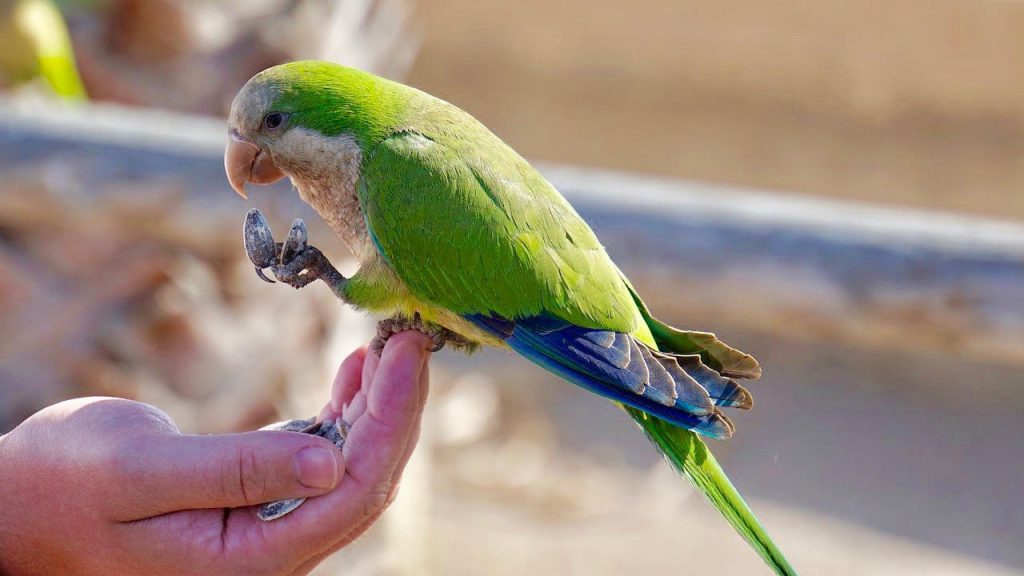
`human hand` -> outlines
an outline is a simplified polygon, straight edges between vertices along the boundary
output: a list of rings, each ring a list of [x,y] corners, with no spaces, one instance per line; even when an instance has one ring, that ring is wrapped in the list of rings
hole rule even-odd
[[[341,363],[330,402],[321,413],[322,419],[342,416],[351,426],[342,452],[323,438],[305,434],[267,431],[202,436],[181,434],[166,414],[151,406],[123,399],[89,398],[66,401],[41,410],[0,439],[0,573],[9,576],[62,574],[67,576],[105,574],[160,576],[190,574],[301,575],[309,572],[328,555],[352,541],[372,525],[395,496],[401,474],[416,444],[428,383],[429,338],[417,332],[403,332],[390,338],[380,359],[361,348]],[[277,499],[314,496],[295,512],[270,523],[257,519],[253,505]]]

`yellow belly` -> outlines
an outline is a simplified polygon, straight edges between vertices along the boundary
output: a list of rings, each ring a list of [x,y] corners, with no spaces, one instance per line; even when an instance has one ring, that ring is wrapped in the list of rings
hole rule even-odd
[[[479,344],[495,347],[508,348],[504,341],[482,330],[460,316],[446,309],[428,304],[418,300],[411,296],[405,296],[401,301],[398,308],[393,312],[411,317],[417,312],[424,321],[439,325]]]
[[[410,318],[417,312],[424,321],[439,325],[467,339],[479,344],[496,347],[508,348],[504,341],[482,330],[460,316],[444,308],[419,299],[410,292],[405,284],[371,243],[362,254],[357,255],[361,265],[359,270],[352,280],[359,276],[370,285],[379,287],[370,291],[370,297],[365,290],[359,302],[348,301],[361,310],[388,317],[400,314]]]

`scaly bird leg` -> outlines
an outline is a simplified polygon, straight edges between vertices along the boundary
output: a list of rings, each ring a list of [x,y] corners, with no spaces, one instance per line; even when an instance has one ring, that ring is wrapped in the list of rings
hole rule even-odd
[[[257,275],[266,282],[274,283],[262,270],[269,268],[278,280],[296,288],[301,288],[318,279],[323,280],[340,298],[347,279],[328,261],[321,251],[307,243],[308,237],[306,227],[301,219],[295,219],[284,242],[275,242],[269,224],[259,210],[253,209],[247,213],[244,228],[244,242],[247,255],[256,268]],[[377,335],[370,344],[371,350],[379,355],[390,335],[407,330],[417,330],[430,337],[433,342],[432,351],[438,351],[448,344],[471,352],[477,344],[454,332],[441,326],[424,321],[417,312],[411,319],[404,316],[397,316],[381,321],[378,325]]]
[[[262,272],[268,267],[278,280],[297,289],[301,288],[318,279],[323,280],[335,294],[341,294],[346,279],[328,260],[321,251],[307,243],[308,237],[304,223],[300,218],[294,221],[284,242],[279,243],[275,242],[268,222],[259,210],[253,209],[246,215],[243,233],[246,252],[251,262],[255,265],[257,276],[268,282],[274,282]]]
[[[377,336],[370,342],[370,350],[379,356],[388,340],[392,335],[409,330],[416,330],[428,336],[433,342],[432,353],[440,350],[449,343],[458,348],[470,349],[474,347],[474,343],[462,336],[448,329],[435,324],[423,321],[418,312],[411,319],[400,315],[380,321],[377,328]]]
[[[261,428],[261,430],[276,430],[306,433],[324,437],[336,445],[339,450],[343,449],[350,425],[340,418],[333,421],[316,422],[315,418],[305,420],[294,420],[278,422]],[[306,498],[297,498],[277,501],[260,505],[257,509],[257,516],[262,520],[268,522],[282,517],[295,510],[304,502]]]

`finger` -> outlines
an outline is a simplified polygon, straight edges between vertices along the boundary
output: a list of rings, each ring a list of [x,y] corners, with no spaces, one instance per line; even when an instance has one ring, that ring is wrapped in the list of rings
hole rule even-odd
[[[386,345],[379,364],[366,391],[366,411],[354,424],[349,436],[351,443],[347,459],[352,459],[346,471],[349,476],[369,484],[388,479],[404,453],[408,441],[418,426],[420,417],[423,380],[422,375],[427,363],[431,340],[420,332],[408,331],[392,336]]]
[[[379,366],[383,355],[372,354],[368,354],[364,363],[361,383],[371,383],[378,367]]]
[[[371,383],[378,367],[380,363],[381,357],[376,354],[368,354],[364,360],[362,373],[361,384],[356,393],[343,411],[342,417],[347,423],[352,423],[359,419],[365,411],[366,407],[366,395],[369,383]]]
[[[414,453],[420,437],[422,428],[421,423],[429,388],[429,358],[421,374],[420,383],[420,398],[418,412],[415,417],[416,423],[398,464],[395,468],[390,481],[390,491],[387,496],[387,501],[390,502],[394,500],[397,494],[402,475],[411,458]],[[359,537],[373,525],[385,511],[385,507],[381,507],[378,511],[337,542],[327,553],[327,555],[347,545]]]
[[[382,506],[379,510],[367,517],[346,533],[337,534],[337,540],[324,550],[298,568],[292,574],[297,575],[306,574],[314,568],[328,556],[346,546],[358,538],[372,526],[383,514],[387,507]],[[391,493],[388,498],[393,499],[396,495],[402,474],[414,451],[420,435],[421,427],[417,424],[414,428],[403,455],[391,478]],[[429,388],[429,358],[420,376],[419,388],[420,392],[419,413],[416,418],[420,420],[424,410]]]
[[[397,496],[398,486],[402,474],[416,450],[416,446],[420,440],[420,432],[423,415],[429,390],[430,376],[429,352],[428,358],[420,375],[420,397],[419,408],[416,418],[417,423],[413,428],[413,433],[391,476],[390,492],[387,496],[387,502],[391,501]],[[381,506],[378,510],[332,544],[312,566],[321,562],[332,553],[346,546],[360,536],[378,521],[383,514],[387,506]]]
[[[341,415],[345,406],[349,404],[360,388],[361,378],[367,353],[366,346],[356,350],[343,361],[339,368],[333,383],[331,400],[321,413],[320,420],[331,420]]]
[[[334,489],[344,475],[344,460],[339,451],[326,439],[306,434],[271,431],[258,431],[246,433],[203,436],[171,435],[149,439],[115,467],[112,487],[119,492],[118,498],[125,506],[123,520],[131,520],[179,510],[247,506],[280,499],[316,496]]]
[[[392,477],[391,486],[397,486],[403,472],[411,457],[414,452],[420,438],[422,427],[420,425],[425,408],[426,401],[429,394],[429,352],[428,359],[425,363],[420,375],[419,388],[420,394],[417,406],[417,413],[415,417],[416,424],[413,428],[405,449]]]
[[[356,422],[362,415],[365,411],[367,403],[367,396],[366,391],[360,389],[348,405],[343,412],[342,417],[345,422],[352,423]]]
[[[402,474],[413,454],[420,438],[422,417],[429,390],[429,362],[430,352],[421,373],[419,384],[420,396],[418,406],[418,412],[415,417],[416,422],[403,454],[391,477],[390,486],[390,492],[387,497],[389,502],[396,497]],[[383,505],[376,513],[369,517],[361,524],[338,540],[325,554],[325,556],[347,545],[359,537],[374,524],[385,511]]]
[[[297,511],[267,526],[263,531],[264,541],[274,549],[291,550],[298,548],[309,551],[311,557],[325,550],[381,511],[391,490],[391,480],[404,457],[413,432],[419,425],[423,369],[429,356],[430,340],[421,334],[409,332],[393,336],[386,346],[372,382],[364,385],[367,395],[367,409],[363,416],[353,423],[345,444],[346,475],[338,490],[308,502]]]

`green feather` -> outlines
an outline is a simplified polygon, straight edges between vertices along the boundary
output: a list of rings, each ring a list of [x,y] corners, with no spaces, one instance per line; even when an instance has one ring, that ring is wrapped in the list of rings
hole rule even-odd
[[[416,132],[405,131],[392,135],[369,150],[364,160],[360,195],[366,219],[383,254],[414,296],[461,315],[492,314],[511,319],[530,317],[547,312],[580,326],[630,333],[654,343],[629,291],[594,234],[563,197],[529,164],[468,115],[438,100],[438,108],[418,119]]]
[[[706,332],[680,330],[664,323],[653,317],[646,305],[623,274],[622,277],[643,317],[645,322],[650,328],[659,349],[663,351],[670,351],[677,354],[699,354],[703,362],[724,376],[732,378],[757,379],[763,374],[757,361],[750,355],[729,346],[717,338],[714,334]]]
[[[430,97],[406,86],[358,70],[320,61],[299,61],[267,69],[249,81],[262,84],[271,101],[268,109],[291,114],[290,122],[316,131],[326,136],[336,136],[344,132],[355,136],[361,147],[366,149],[392,132],[401,122],[400,118],[409,111],[410,101],[419,96]]]
[[[798,574],[774,543],[747,504],[728,478],[704,443],[695,433],[675,426],[631,407],[624,408],[659,449],[671,465],[689,479],[693,484],[755,550],[768,565],[780,576],[790,576]]]

